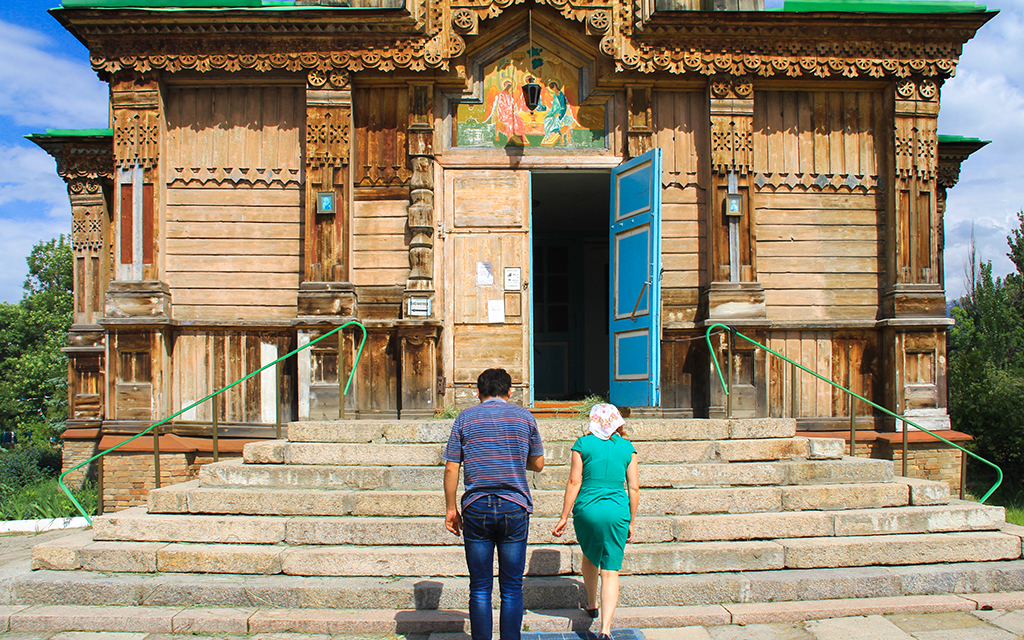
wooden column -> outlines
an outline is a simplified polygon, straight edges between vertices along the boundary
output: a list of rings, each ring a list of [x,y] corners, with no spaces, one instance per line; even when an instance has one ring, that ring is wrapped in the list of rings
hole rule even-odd
[[[430,313],[426,317],[435,316],[433,272],[434,255],[433,248],[434,206],[433,97],[433,85],[429,83],[410,83],[408,143],[408,160],[412,173],[409,186],[408,227],[412,237],[409,244],[409,256],[410,272],[406,283],[403,308],[403,315],[408,315],[408,299],[414,298],[430,300]]]
[[[651,85],[630,85],[627,89],[628,122],[627,137],[627,153],[629,158],[635,158],[653,149],[653,122]]]
[[[712,279],[707,291],[709,320],[726,322],[743,321],[763,321],[766,316],[763,288],[756,277],[756,249],[753,233],[751,194],[753,163],[753,118],[754,106],[752,82],[749,77],[717,76],[709,84],[712,171],[710,201],[708,207],[708,271]],[[730,194],[742,196],[739,210],[727,211],[727,198]]]
[[[937,115],[939,109],[938,88],[932,80],[925,78],[895,79],[889,93],[892,117],[892,137],[887,141],[889,166],[885,204],[886,259],[885,281],[881,302],[881,321],[885,370],[883,405],[929,429],[949,428],[949,419],[946,413],[945,328],[952,322],[946,318],[941,269],[941,224],[939,206]],[[885,426],[900,429],[905,425],[890,419]]]

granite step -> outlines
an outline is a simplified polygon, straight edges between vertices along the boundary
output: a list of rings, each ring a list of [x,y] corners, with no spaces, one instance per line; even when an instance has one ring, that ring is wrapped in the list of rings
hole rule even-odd
[[[293,442],[286,440],[273,440],[246,443],[243,452],[244,462],[251,464],[289,464],[339,466],[435,466],[444,464],[442,457],[444,445],[440,443],[363,443]],[[634,442],[638,456],[645,464],[664,463],[774,461],[796,459],[839,459],[843,457],[843,441],[839,439],[792,437],[791,438],[741,439],[718,441]],[[545,441],[545,462],[552,464],[569,464],[572,441]]]
[[[900,478],[894,482],[821,485],[714,487],[682,489],[655,489],[642,492],[638,513],[642,515],[684,515],[706,513],[737,513],[816,510],[822,511],[933,504],[947,502],[949,498],[948,487],[944,484]],[[373,491],[200,487],[198,479],[148,492],[148,510],[152,513],[191,513],[252,515],[335,516],[442,516],[444,508],[442,491]],[[556,516],[560,513],[564,494],[561,490],[532,490],[535,516]]]
[[[391,609],[405,611],[464,610],[468,601],[468,579],[463,577],[385,577],[311,577],[283,575],[235,575],[194,573],[160,574],[113,574],[96,572],[39,570],[20,574],[0,584],[0,595],[7,595],[13,605],[155,606],[359,610]],[[831,569],[795,569],[749,572],[726,572],[656,576],[621,575],[619,607],[671,607],[739,603],[802,602],[826,599],[901,598],[931,594],[1024,592],[1024,560],[971,563],[858,567]],[[584,599],[582,579],[575,575],[550,577],[532,576],[524,580],[524,605],[529,609],[569,609],[579,607]]]
[[[322,443],[445,443],[449,438],[452,420],[387,421],[355,420],[351,421],[310,421],[294,422],[287,425],[287,437],[291,442]],[[788,418],[754,418],[749,419],[631,419],[626,422],[629,437],[633,442],[654,441],[726,440],[731,439],[792,438],[796,432],[796,421]],[[541,419],[537,421],[540,434],[545,441],[574,441],[577,436],[586,434],[586,420]]]
[[[60,636],[104,637],[111,632],[126,638],[150,634],[232,634],[249,634],[259,637],[293,637],[309,634],[324,638],[329,634],[416,635],[434,632],[446,637],[461,637],[468,632],[468,616],[464,608],[434,609],[399,609],[273,608],[262,602],[239,608],[194,608],[182,606],[21,605],[0,609],[0,628],[10,628],[16,637],[47,637],[55,631]],[[709,638],[703,627],[781,623],[860,616],[935,614],[1020,607],[1024,592],[1004,593],[975,593],[829,599],[800,602],[744,603],[671,606],[619,606],[615,612],[615,638],[639,638],[641,626],[650,635],[656,629],[690,638],[689,630]],[[576,607],[563,609],[537,608],[525,610],[523,640],[535,640],[553,633],[560,638],[583,638],[599,624]],[[932,636],[945,638],[958,631],[951,627]],[[768,638],[754,627],[750,630],[759,638]],[[781,637],[768,627],[769,637]],[[728,632],[738,628],[721,627]]]
[[[175,514],[148,514],[143,506],[94,518],[93,541],[181,542],[244,544],[336,545],[460,545],[462,540],[445,531],[438,517],[388,517],[230,516]],[[1004,508],[956,500],[947,505],[902,507],[858,510],[638,517],[633,543],[772,539],[798,537],[851,536],[961,531],[997,530],[1004,522]],[[576,542],[571,519],[565,535],[557,538],[550,534],[557,519],[549,517],[532,517],[529,540],[538,544],[572,544]]]
[[[640,475],[641,488],[680,488],[704,486],[787,485],[829,484],[867,482],[889,482],[893,480],[893,466],[890,461],[859,458],[846,458],[842,460],[796,460],[780,462],[643,464]],[[405,466],[354,466],[336,465],[246,464],[241,458],[203,465],[197,478],[201,487],[265,487],[349,490],[436,490],[442,486],[443,467]],[[568,465],[546,465],[543,473],[529,472],[530,488],[556,490],[564,488],[569,470]]]
[[[436,546],[425,552],[422,545],[336,545],[222,544],[94,541],[89,532],[80,532],[65,538],[39,544],[33,550],[32,569],[140,573],[214,573],[233,574],[374,577],[403,576],[468,576],[463,549],[456,546]],[[1001,530],[945,533],[849,536],[738,541],[682,542],[631,544],[626,547],[622,574],[653,575],[846,567],[878,565],[923,564],[1011,560],[1022,558],[1022,537]],[[527,549],[526,574],[532,576],[568,575],[581,572],[583,557],[577,546],[532,544]]]

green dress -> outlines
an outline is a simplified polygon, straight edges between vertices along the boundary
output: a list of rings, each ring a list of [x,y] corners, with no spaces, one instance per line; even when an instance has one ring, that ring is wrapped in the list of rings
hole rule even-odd
[[[626,470],[636,450],[629,441],[616,434],[608,440],[602,440],[591,433],[577,439],[571,450],[580,452],[583,464],[582,485],[573,507],[574,529],[583,553],[590,562],[600,569],[617,571],[621,569],[630,520],[629,500],[625,486]]]

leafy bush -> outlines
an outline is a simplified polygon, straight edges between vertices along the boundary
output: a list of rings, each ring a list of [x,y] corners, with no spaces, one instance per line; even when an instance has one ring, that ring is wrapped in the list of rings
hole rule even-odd
[[[61,468],[61,450],[41,446],[25,445],[0,453],[0,486],[6,487],[8,491],[18,491],[27,486],[36,484],[44,480],[59,475]]]

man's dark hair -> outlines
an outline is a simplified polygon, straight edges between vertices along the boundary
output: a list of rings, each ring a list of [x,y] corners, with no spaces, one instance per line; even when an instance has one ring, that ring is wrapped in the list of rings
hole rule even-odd
[[[480,395],[484,398],[499,397],[503,398],[507,396],[511,388],[512,383],[510,375],[503,369],[499,368],[494,368],[486,370],[480,374],[477,380],[477,388]]]

